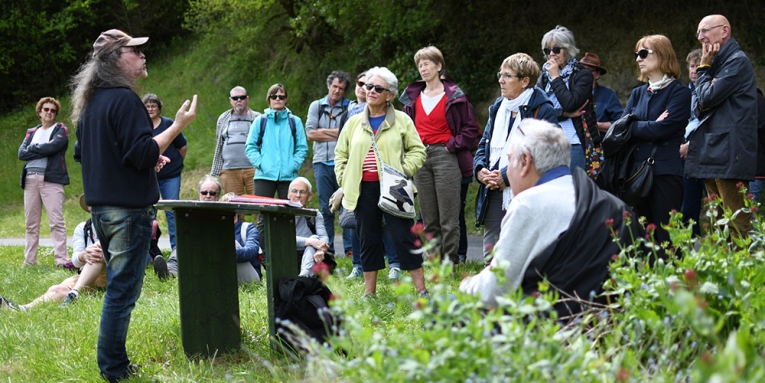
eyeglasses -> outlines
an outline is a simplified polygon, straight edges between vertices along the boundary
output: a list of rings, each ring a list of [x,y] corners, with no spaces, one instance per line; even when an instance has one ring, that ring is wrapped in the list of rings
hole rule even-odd
[[[57,114],[57,110],[58,109],[45,107],[41,109],[46,113],[50,113]]]
[[[145,105],[147,109],[157,109],[159,108],[158,105],[152,104],[148,104],[146,105]]]
[[[127,53],[133,53],[137,56],[140,56],[142,52],[141,52],[140,48],[136,47],[125,47],[129,49],[130,50],[125,51],[120,50],[120,54]]]
[[[235,101],[244,100],[249,96],[245,95],[242,95],[240,96],[231,96],[230,98]]]
[[[524,77],[525,76],[518,75],[514,75],[506,73],[498,72],[497,75],[497,79],[500,80],[504,79],[505,81],[509,81],[511,78],[516,77],[519,79],[523,79]]]
[[[269,99],[274,100],[286,100],[287,98],[287,96],[285,95],[279,95],[273,94],[269,96]]]
[[[651,49],[642,49],[637,52],[635,52],[635,58],[636,60],[639,56],[642,60],[643,59],[647,58],[648,54],[652,54],[655,52]]]
[[[361,81],[357,81],[356,85],[359,87],[363,87],[365,86],[365,82]]]
[[[200,196],[201,195],[208,196],[217,196],[218,192],[216,191],[199,191]]]
[[[697,31],[696,34],[697,37],[701,35],[701,34],[705,34],[709,32],[711,30],[720,27],[725,26],[723,25],[717,25],[707,28],[703,28]]]
[[[289,192],[293,194],[295,194],[299,196],[306,195],[310,193],[306,190],[291,189]]]
[[[371,90],[374,89],[376,93],[381,93],[384,91],[391,91],[387,88],[383,87],[379,85],[369,84],[365,84],[365,86],[367,90]]]
[[[549,48],[545,48],[544,47],[543,52],[546,56],[550,54],[551,52],[555,54],[560,54],[561,50],[566,48],[564,48],[555,46],[556,47]]]

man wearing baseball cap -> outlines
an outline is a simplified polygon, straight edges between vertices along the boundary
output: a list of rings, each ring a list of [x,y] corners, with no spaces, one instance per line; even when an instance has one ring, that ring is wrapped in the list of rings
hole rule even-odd
[[[141,99],[134,91],[134,86],[139,79],[147,76],[146,58],[139,48],[148,41],[147,37],[134,38],[119,30],[114,29],[101,33],[94,44],[92,54],[73,77],[72,120],[76,126],[75,160],[82,163],[82,176],[86,204],[91,207],[92,224],[100,241],[108,279],[98,336],[97,358],[101,376],[112,383],[135,375],[137,367],[129,362],[125,345],[131,313],[141,292],[156,210],[153,205],[159,200],[159,194],[156,173],[169,159],[160,155],[180,132],[195,118],[197,99],[195,94],[192,101],[186,100],[176,115],[174,123],[163,133],[153,137],[153,124]]]
[[[606,132],[610,126],[612,122],[620,118],[623,113],[623,108],[617,96],[613,90],[598,84],[598,80],[601,76],[606,74],[607,70],[601,66],[600,60],[597,54],[586,52],[583,58],[580,60],[580,64],[591,71],[593,75],[593,97],[595,104],[595,110],[598,128],[602,132]]]

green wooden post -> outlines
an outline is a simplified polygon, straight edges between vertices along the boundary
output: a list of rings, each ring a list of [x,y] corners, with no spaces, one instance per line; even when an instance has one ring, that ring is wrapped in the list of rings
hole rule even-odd
[[[293,278],[298,276],[299,268],[296,253],[295,230],[295,215],[271,212],[262,212],[265,224],[266,280],[267,285],[268,317],[269,331],[272,349],[281,350],[280,346],[276,343],[275,314],[280,304],[280,299],[278,295],[278,282],[280,278]]]
[[[241,337],[234,235],[233,211],[210,211],[176,208],[178,267],[178,283],[181,324],[181,339],[185,353],[190,357],[210,357],[240,348]]]

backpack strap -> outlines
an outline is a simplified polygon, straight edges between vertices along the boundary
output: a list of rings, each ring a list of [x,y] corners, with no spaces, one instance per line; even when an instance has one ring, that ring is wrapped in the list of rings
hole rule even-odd
[[[262,143],[265,130],[267,122],[267,118],[265,115],[261,115],[261,120],[259,132],[259,136],[256,145],[260,151],[262,148]],[[290,112],[288,115],[288,121],[291,131],[293,139],[293,147],[296,147],[296,124],[294,116]]]

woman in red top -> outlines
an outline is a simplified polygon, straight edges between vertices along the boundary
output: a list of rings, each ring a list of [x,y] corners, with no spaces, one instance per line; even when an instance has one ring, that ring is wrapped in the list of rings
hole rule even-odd
[[[414,176],[425,232],[439,239],[439,249],[442,257],[449,257],[454,264],[458,263],[459,229],[459,214],[462,207],[460,195],[462,179],[472,177],[473,152],[477,147],[479,132],[472,107],[463,91],[455,83],[444,76],[445,64],[441,51],[432,45],[421,49],[413,56],[422,80],[410,84],[399,99],[405,106],[404,110],[413,120],[427,153],[426,162]]]

